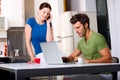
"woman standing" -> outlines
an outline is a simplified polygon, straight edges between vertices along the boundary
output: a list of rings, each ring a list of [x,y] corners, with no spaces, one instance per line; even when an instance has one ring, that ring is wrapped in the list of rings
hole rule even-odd
[[[41,59],[41,63],[45,63],[45,62],[42,51],[40,45],[41,42],[49,42],[53,40],[53,34],[52,30],[51,17],[50,13],[51,11],[51,7],[49,3],[45,2],[43,2],[39,7],[38,15],[37,15],[34,17],[29,18],[26,23],[25,28],[25,37],[27,50],[29,55],[30,59],[29,63],[33,63],[35,58],[35,57],[39,57]],[[32,45],[33,45],[34,50],[32,49]],[[32,44],[31,46],[31,42]],[[35,54],[34,52],[35,50]]]

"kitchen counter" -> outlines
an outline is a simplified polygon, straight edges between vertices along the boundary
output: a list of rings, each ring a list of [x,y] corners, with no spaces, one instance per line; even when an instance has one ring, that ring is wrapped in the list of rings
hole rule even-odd
[[[0,57],[0,63],[10,63],[11,61],[12,60],[8,57]]]

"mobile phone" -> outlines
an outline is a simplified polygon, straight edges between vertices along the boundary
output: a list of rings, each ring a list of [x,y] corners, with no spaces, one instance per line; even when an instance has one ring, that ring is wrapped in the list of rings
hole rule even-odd
[[[49,19],[51,17],[49,16],[47,19]]]

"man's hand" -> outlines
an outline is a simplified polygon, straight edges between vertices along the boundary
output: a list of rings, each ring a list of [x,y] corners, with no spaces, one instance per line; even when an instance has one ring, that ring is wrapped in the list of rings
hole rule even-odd
[[[74,62],[78,62],[78,56],[74,58]]]
[[[63,62],[69,62],[69,61],[68,57],[62,57]]]

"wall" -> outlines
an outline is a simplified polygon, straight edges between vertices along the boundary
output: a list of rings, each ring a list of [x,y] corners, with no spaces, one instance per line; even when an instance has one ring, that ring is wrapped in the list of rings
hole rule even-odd
[[[120,4],[120,1],[118,0],[112,1],[114,0],[109,0],[107,1],[108,5],[108,12],[109,16],[110,30],[111,37],[112,49],[112,55],[114,56],[118,56],[120,59],[119,49],[120,51],[120,44],[119,39],[120,41],[120,35],[119,37],[120,31],[119,32],[120,28],[118,25],[120,25],[120,21],[118,15],[119,17],[120,9],[117,8],[120,7],[119,2]]]
[[[39,7],[42,2],[48,2],[50,0],[34,0],[34,13],[36,16],[39,10]]]
[[[76,11],[81,11],[80,2],[80,0],[71,0],[71,10]],[[74,7],[74,5],[75,5],[75,6]]]
[[[109,17],[109,21],[110,25],[109,23],[110,27],[111,41],[112,48],[111,52],[113,56],[117,56],[119,59],[120,61],[120,41],[119,43],[120,39],[120,35],[119,37],[120,31],[120,26],[119,28],[120,22],[119,18],[120,8],[119,10],[120,4],[119,5],[120,1],[120,0],[113,0],[115,1],[111,0],[107,0],[108,10]],[[120,73],[117,75],[119,76],[119,80],[120,80]]]
[[[71,10],[78,11],[96,11],[96,6],[95,8],[96,5],[95,0],[71,0],[71,6],[72,6]]]

